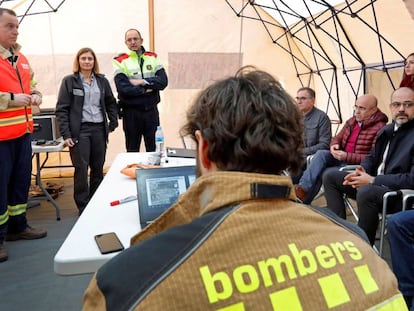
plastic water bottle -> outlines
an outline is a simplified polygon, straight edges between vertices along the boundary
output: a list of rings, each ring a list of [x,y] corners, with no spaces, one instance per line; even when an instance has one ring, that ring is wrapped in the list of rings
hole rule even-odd
[[[157,129],[155,134],[156,148],[156,152],[160,154],[160,156],[162,152],[164,147],[164,137],[163,132],[161,126],[157,126]]]
[[[164,164],[163,163],[163,158],[165,157],[164,148],[164,137],[163,132],[161,126],[158,126],[155,134],[156,150],[157,155],[159,155],[160,161],[160,165]]]

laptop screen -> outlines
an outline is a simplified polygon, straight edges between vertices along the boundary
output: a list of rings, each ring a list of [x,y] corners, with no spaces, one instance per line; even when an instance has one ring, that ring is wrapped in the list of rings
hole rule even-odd
[[[178,167],[166,167],[143,169],[138,169],[136,174],[139,215],[141,226],[142,229],[151,222],[177,201],[179,195],[185,192],[189,186],[193,183],[196,178],[195,170],[195,166],[180,166]]]

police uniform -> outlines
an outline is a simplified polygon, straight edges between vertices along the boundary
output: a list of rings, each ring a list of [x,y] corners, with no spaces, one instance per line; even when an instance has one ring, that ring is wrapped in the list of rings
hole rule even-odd
[[[141,51],[137,52],[133,51],[119,55],[113,59],[114,75],[114,79],[118,93],[119,103],[122,111],[123,125],[126,143],[126,148],[128,152],[138,152],[143,135],[146,151],[155,151],[155,135],[156,129],[159,124],[159,113],[156,105],[160,102],[160,96],[159,91],[165,89],[168,83],[168,79],[165,71],[156,54],[151,52],[146,52],[142,46]],[[136,86],[130,83],[129,79],[145,79],[146,86]]]
[[[170,209],[132,239],[133,245],[101,267],[92,280],[84,296],[84,310],[290,310],[407,310],[395,278],[388,266],[357,233],[363,234],[360,229],[352,224],[341,223],[336,217],[294,202],[295,196],[290,177],[262,174],[234,172],[213,172],[198,178]]]

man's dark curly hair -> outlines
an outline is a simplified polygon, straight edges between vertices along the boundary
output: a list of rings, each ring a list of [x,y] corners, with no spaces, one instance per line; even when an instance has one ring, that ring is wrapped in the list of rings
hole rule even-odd
[[[195,131],[200,130],[203,137],[208,142],[208,158],[215,163],[220,170],[251,172],[270,174],[279,174],[286,169],[293,173],[298,171],[303,162],[303,117],[297,109],[294,100],[271,75],[254,67],[248,66],[240,69],[235,76],[214,83],[202,91],[187,112],[187,122],[181,129],[181,135],[189,136],[195,141]]]

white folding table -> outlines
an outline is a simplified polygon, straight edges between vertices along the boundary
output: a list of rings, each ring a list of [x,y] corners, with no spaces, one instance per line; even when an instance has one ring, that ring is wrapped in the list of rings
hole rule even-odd
[[[121,169],[130,164],[137,163],[148,164],[148,158],[154,155],[153,153],[122,153],[118,154],[100,185],[76,223],[55,256],[54,261],[54,272],[61,275],[71,275],[96,272],[100,266],[118,253],[113,253],[102,255],[99,250],[94,239],[94,235],[111,232],[115,232],[121,241],[125,248],[129,247],[131,237],[141,230],[139,218],[138,204],[137,200],[132,201],[114,206],[110,206],[110,202],[115,201],[133,195],[137,193],[135,180],[120,173]],[[168,158],[168,162],[165,166],[195,165],[195,159],[183,158]]]

